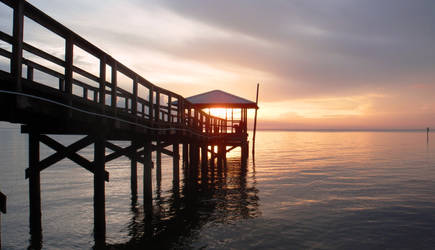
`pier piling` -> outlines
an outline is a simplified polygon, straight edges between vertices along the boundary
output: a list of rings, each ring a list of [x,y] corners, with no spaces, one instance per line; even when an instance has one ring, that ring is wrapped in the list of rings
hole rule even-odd
[[[94,233],[95,243],[96,247],[101,247],[105,245],[106,232],[105,211],[105,139],[103,135],[100,134],[95,136],[94,149],[94,213]]]
[[[41,244],[42,236],[41,209],[41,203],[40,180],[40,172],[38,167],[39,163],[40,152],[39,138],[39,134],[35,132],[31,132],[29,135],[29,171],[28,169],[29,177],[29,222],[31,238],[31,245],[36,247]]]
[[[152,170],[152,154],[151,141],[145,141],[144,144],[144,157],[143,178],[143,186],[144,204],[144,208],[146,215],[149,215],[152,211]]]
[[[180,159],[179,152],[179,145],[178,143],[174,143],[173,146],[173,181],[174,187],[178,187],[179,185],[179,157]]]
[[[183,143],[182,153],[183,155],[183,167],[184,169],[188,166],[189,162],[189,156],[188,145],[187,143]]]
[[[161,167],[161,158],[162,154],[161,149],[161,142],[162,141],[158,140],[156,142],[156,179],[157,183],[160,183],[161,181],[162,172]]]
[[[131,156],[131,193],[132,201],[136,201],[137,199],[137,152],[136,148],[138,143],[136,140],[132,140],[131,144],[134,149],[135,147],[135,149]]]
[[[205,144],[201,146],[201,179],[203,184],[206,183],[208,175],[208,148],[206,144]]]
[[[1,245],[2,247],[1,241],[2,243],[1,238],[2,240],[1,233],[1,213],[6,213],[6,200],[7,200],[6,196],[2,193],[0,191],[0,249],[2,248]]]

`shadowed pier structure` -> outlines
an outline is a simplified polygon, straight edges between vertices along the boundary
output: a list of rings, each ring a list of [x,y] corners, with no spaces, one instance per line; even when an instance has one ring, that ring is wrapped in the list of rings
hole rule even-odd
[[[156,151],[156,181],[159,186],[161,175],[161,153],[173,157],[173,176],[174,188],[178,187],[179,173],[180,145],[182,145],[183,167],[194,179],[200,166],[203,179],[208,167],[214,167],[215,158],[220,166],[224,163],[226,153],[236,146],[242,146],[242,160],[248,158],[247,123],[247,108],[257,108],[256,103],[222,92],[213,95],[227,98],[225,102],[198,102],[199,96],[186,99],[178,94],[156,86],[80,36],[53,19],[24,0],[0,0],[12,13],[12,30],[11,34],[0,31],[0,41],[10,46],[9,50],[5,47],[0,47],[0,58],[9,62],[9,70],[0,70],[0,120],[20,124],[22,133],[28,134],[29,142],[29,166],[24,173],[29,182],[29,217],[32,248],[41,247],[42,234],[41,209],[40,172],[63,159],[67,158],[93,174],[94,184],[94,235],[96,248],[105,245],[106,226],[105,211],[105,182],[109,181],[109,174],[105,169],[105,164],[122,156],[131,158],[131,185],[132,203],[137,201],[137,162],[143,164],[143,189],[145,214],[151,214],[153,198],[152,185],[152,152]],[[34,22],[63,42],[63,55],[57,56],[24,40],[25,20]],[[222,108],[240,108],[241,119],[237,120],[220,118],[209,114],[204,109],[218,106]],[[80,66],[76,57],[77,52],[84,53],[94,59],[96,72]],[[57,140],[52,135],[77,135],[82,137],[68,146]],[[40,146],[41,142],[56,152],[44,159],[40,158]],[[92,145],[94,149],[94,155],[92,160],[80,155],[79,150]],[[117,145],[116,141],[128,141],[130,145],[122,147]],[[201,95],[206,99],[212,92]]]
[[[239,146],[241,149],[242,162],[248,158],[249,148],[247,128],[248,120],[247,109],[258,109],[257,104],[251,101],[234,95],[220,90],[214,90],[186,98],[192,105],[193,107],[204,110],[210,114],[215,109],[223,109],[224,114],[220,114],[220,119],[215,119],[208,125],[212,127],[211,130],[211,134],[220,135],[218,140],[214,140],[207,149],[211,154],[211,164],[214,164],[214,158],[225,159],[226,154]],[[222,161],[218,161],[218,165],[220,165]]]

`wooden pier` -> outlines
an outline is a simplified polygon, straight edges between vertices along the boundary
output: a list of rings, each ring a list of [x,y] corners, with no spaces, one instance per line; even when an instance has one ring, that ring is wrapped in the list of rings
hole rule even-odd
[[[29,166],[25,172],[25,177],[29,179],[29,217],[32,246],[38,248],[42,240],[40,172],[63,159],[67,158],[92,173],[94,180],[94,234],[96,247],[104,246],[106,234],[105,203],[105,182],[109,181],[109,174],[105,169],[105,163],[126,155],[131,161],[131,197],[137,197],[137,162],[143,164],[143,185],[144,205],[146,212],[151,213],[153,199],[152,184],[152,152],[156,152],[156,180],[159,184],[162,172],[161,153],[173,157],[173,183],[178,187],[181,152],[183,169],[195,176],[199,169],[204,173],[216,164],[220,167],[225,164],[226,153],[237,147],[241,147],[241,157],[245,162],[248,157],[247,120],[247,108],[258,108],[255,103],[247,100],[237,103],[235,95],[230,102],[196,102],[194,97],[189,99],[153,84],[83,38],[67,28],[24,0],[0,0],[5,5],[11,8],[13,15],[13,23],[12,35],[0,31],[0,40],[11,46],[11,50],[0,48],[0,57],[6,58],[10,63],[10,71],[0,71],[0,121],[22,124],[21,132],[27,134],[29,139]],[[57,57],[24,41],[24,17],[28,18],[65,41],[64,58]],[[98,60],[99,74],[94,74],[76,65],[74,61],[76,47]],[[240,109],[241,118],[237,120],[213,116],[204,110],[213,107]],[[84,137],[69,145],[65,145],[54,139],[52,135],[81,135]],[[93,161],[81,156],[78,151],[92,144],[94,148]],[[50,86],[45,82],[34,77],[37,72],[56,79],[56,87]],[[56,152],[44,159],[40,159],[40,146],[41,142]],[[118,80],[121,75],[129,80],[130,87],[126,88]],[[114,141],[130,141],[129,146],[123,147],[116,145]],[[29,58],[23,57],[24,52],[33,56]],[[228,93],[222,92],[218,93],[228,97]],[[107,154],[105,149],[111,149],[111,153]],[[40,63],[41,59],[48,64]]]

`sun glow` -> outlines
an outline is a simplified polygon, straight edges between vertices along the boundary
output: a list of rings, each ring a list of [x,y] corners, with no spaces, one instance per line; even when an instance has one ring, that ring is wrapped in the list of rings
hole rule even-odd
[[[220,117],[218,118],[223,118],[223,119],[231,117],[231,109],[219,108],[212,108],[208,110],[205,112],[209,112],[212,116]]]

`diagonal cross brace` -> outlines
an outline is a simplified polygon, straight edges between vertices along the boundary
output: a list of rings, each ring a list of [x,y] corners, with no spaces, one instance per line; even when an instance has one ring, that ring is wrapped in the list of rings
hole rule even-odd
[[[38,170],[41,171],[53,164],[65,158],[67,158],[89,171],[94,173],[94,163],[77,154],[77,150],[78,151],[87,146],[93,143],[93,139],[91,136],[87,136],[74,143],[67,147],[63,145],[51,138],[46,135],[39,135],[39,140],[46,145],[53,149],[57,151],[57,152],[50,156],[39,162],[38,166]],[[105,170],[105,180],[109,182],[109,173]],[[28,178],[30,169],[28,168],[26,171],[26,179]]]
[[[158,145],[151,145],[151,150],[154,151],[160,150],[162,154],[163,153],[167,155],[173,157],[174,155],[172,151],[166,149],[164,148],[172,144],[167,142],[166,143],[162,143]],[[142,151],[138,151],[138,155],[142,155],[144,154],[144,150],[140,150]]]
[[[108,141],[106,141],[106,147],[114,151],[114,152],[106,156],[106,162],[108,162],[117,158],[124,155],[131,158],[132,154],[139,148],[143,147],[143,145],[137,144],[131,145],[127,147],[123,148],[112,143]],[[143,158],[139,158],[141,159],[137,159],[137,161],[143,163]]]

